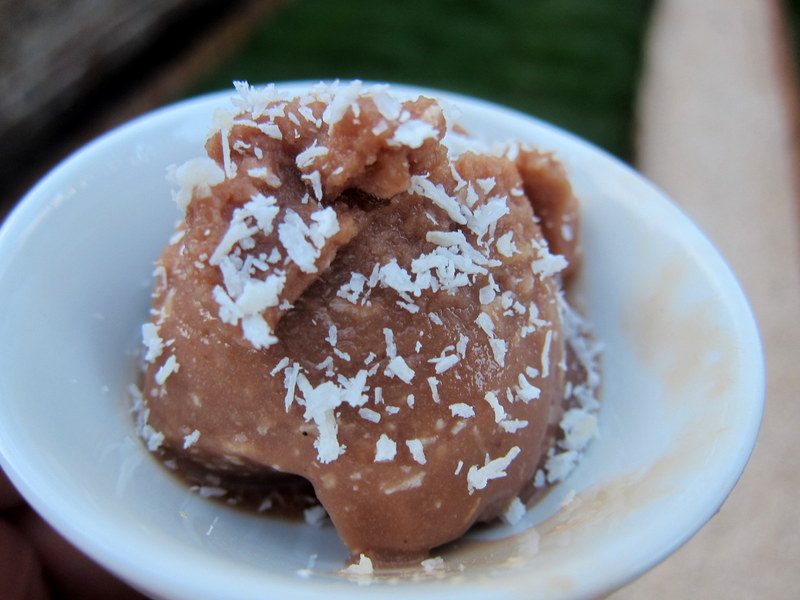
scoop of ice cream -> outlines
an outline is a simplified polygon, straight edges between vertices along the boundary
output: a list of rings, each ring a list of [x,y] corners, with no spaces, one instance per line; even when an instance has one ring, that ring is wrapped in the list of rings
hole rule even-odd
[[[432,548],[459,537],[476,522],[500,515],[531,480],[546,448],[546,433],[562,411],[565,367],[565,337],[562,327],[562,277],[576,262],[578,231],[576,202],[562,168],[551,156],[515,143],[490,148],[471,139],[450,123],[438,101],[423,97],[400,101],[381,86],[319,85],[301,97],[282,97],[273,87],[253,88],[240,83],[234,111],[217,113],[205,157],[175,169],[176,197],[186,214],[157,264],[152,319],[145,327],[146,358],[142,419],[144,436],[151,448],[219,472],[264,478],[279,472],[307,478],[349,550],[383,563],[420,559]]]

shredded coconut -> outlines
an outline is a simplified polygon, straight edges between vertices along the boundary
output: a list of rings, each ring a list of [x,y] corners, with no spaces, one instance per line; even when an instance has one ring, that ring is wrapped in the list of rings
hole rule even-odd
[[[418,148],[422,146],[426,139],[436,138],[438,133],[436,129],[430,124],[420,120],[412,119],[398,126],[392,138],[387,142],[391,146],[406,146],[410,148]]]
[[[312,223],[307,225],[298,214],[291,209],[287,209],[285,219],[278,227],[279,238],[290,258],[305,273],[316,273],[316,262],[327,239],[339,231],[339,226],[335,211],[330,207],[326,207],[311,214]]]
[[[364,419],[376,423],[380,422],[381,418],[381,414],[373,410],[365,407],[359,409],[359,415]]]
[[[365,576],[372,575],[373,571],[373,565],[371,559],[364,554],[360,554],[359,561],[358,563],[353,563],[343,570],[344,573],[359,576]]]
[[[487,392],[484,397],[484,399],[490,406],[493,409],[495,421],[496,423],[500,423],[504,419],[506,415],[505,411],[499,402],[498,398],[494,392]]]
[[[520,522],[526,513],[527,509],[524,503],[520,499],[519,497],[514,497],[505,511],[505,512],[501,514],[501,519],[506,523],[510,525],[514,525]]]
[[[194,431],[184,437],[183,442],[183,450],[187,449],[193,445],[199,440],[200,434],[199,430],[195,429]]]
[[[161,355],[164,347],[164,344],[158,333],[159,329],[157,325],[153,323],[147,323],[142,326],[142,330],[143,344],[147,347],[147,351],[144,357],[145,361],[153,363],[152,362]]]
[[[552,341],[553,331],[552,329],[547,331],[541,353],[541,370],[542,378],[546,378],[549,377],[550,371],[550,358],[549,354]]]
[[[155,382],[159,385],[163,385],[171,374],[178,372],[180,368],[180,366],[174,354],[169,356],[163,365],[157,371],[154,378]]]
[[[465,418],[469,418],[475,416],[475,413],[473,407],[467,404],[463,403],[456,403],[448,405],[453,416]]]
[[[397,377],[407,384],[411,382],[415,374],[415,371],[409,367],[403,358],[399,356],[394,356],[390,361],[385,370],[384,374],[390,377]]]
[[[173,166],[168,169],[168,180],[179,187],[178,191],[172,194],[180,210],[184,211],[193,198],[204,198],[211,195],[211,187],[220,184],[225,178],[225,173],[213,159],[206,157],[200,157],[189,160],[178,167]]]
[[[445,566],[444,558],[440,557],[434,557],[432,558],[426,559],[421,562],[421,565],[426,573],[432,573],[440,570],[444,570]]]
[[[498,365],[502,367],[505,366],[505,357],[507,350],[507,343],[503,340],[496,337],[494,333],[495,324],[490,315],[483,311],[478,316],[475,321],[488,337],[490,346],[492,350],[494,358]]]
[[[513,446],[505,456],[491,460],[487,454],[485,465],[481,467],[474,465],[468,470],[467,477],[468,490],[470,495],[476,490],[484,489],[490,480],[507,476],[506,470],[513,460],[518,456],[521,451],[519,447]]]
[[[434,402],[438,404],[440,400],[438,389],[439,380],[434,377],[428,377],[427,381],[431,390],[432,398]]]
[[[547,475],[547,482],[551,484],[561,481],[567,477],[574,469],[580,457],[579,452],[572,450],[554,454],[548,458],[545,464],[545,468]]]
[[[418,439],[406,440],[406,444],[411,454],[413,459],[418,463],[424,465],[427,461],[425,456],[423,444],[421,440]]]
[[[376,452],[374,460],[376,462],[382,462],[391,461],[395,458],[397,450],[396,443],[392,440],[384,433],[381,435],[376,443]]]
[[[541,391],[539,388],[531,384],[525,376],[524,374],[520,373],[518,377],[518,385],[516,389],[517,395],[526,403],[531,401],[540,397]]]
[[[595,435],[597,428],[597,420],[595,416],[586,410],[579,408],[574,408],[565,412],[559,424],[565,435],[563,445],[567,450],[582,451]]]

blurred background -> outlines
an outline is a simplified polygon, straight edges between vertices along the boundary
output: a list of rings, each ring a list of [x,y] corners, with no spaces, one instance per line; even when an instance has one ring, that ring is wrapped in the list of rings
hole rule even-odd
[[[474,95],[509,105],[571,129],[628,159],[632,158],[630,138],[635,86],[642,58],[641,44],[652,0],[434,0],[344,0],[137,0],[0,0],[0,180],[16,187],[3,196],[10,204],[49,166],[86,139],[147,109],[191,95],[230,87],[233,79],[261,82],[312,79],[355,78],[417,84]]]
[[[759,444],[742,481],[718,515],[681,550],[647,575],[610,597],[615,600],[689,598],[800,599],[800,522],[795,508],[800,482],[795,440],[800,420],[800,372],[794,363],[800,349],[800,244],[798,233],[797,77],[799,0],[301,0],[0,0],[0,219],[36,180],[82,144],[141,113],[186,97],[231,87],[232,80],[272,81],[358,78],[428,86],[493,100],[547,120],[592,141],[642,171],[664,189],[699,223],[734,268],[751,300],[762,330],[768,369],[767,406]],[[0,598],[95,598],[135,596],[81,558],[69,558],[70,548],[27,511],[0,476]],[[30,556],[30,569],[3,567]],[[94,592],[85,590],[86,578],[95,578]],[[5,352],[14,340],[1,340]]]

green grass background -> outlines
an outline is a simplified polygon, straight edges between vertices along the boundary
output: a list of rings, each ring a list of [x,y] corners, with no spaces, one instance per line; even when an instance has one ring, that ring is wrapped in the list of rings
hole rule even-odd
[[[635,93],[640,72],[643,39],[652,0],[294,0],[283,4],[258,25],[239,51],[192,87],[190,94],[230,87],[232,79],[258,83],[303,79],[358,79],[407,83],[463,93],[505,104],[559,125],[595,143],[627,161],[632,157],[631,139]]]

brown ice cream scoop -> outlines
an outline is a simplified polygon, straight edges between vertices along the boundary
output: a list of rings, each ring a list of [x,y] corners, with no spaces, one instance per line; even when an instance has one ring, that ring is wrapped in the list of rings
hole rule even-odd
[[[207,147],[209,158],[192,161],[174,171],[185,216],[158,263],[151,322],[144,328],[147,351],[141,418],[148,447],[214,472],[269,481],[288,473],[308,479],[348,549],[383,564],[423,559],[430,549],[461,536],[474,523],[501,515],[532,479],[562,408],[566,367],[561,278],[576,262],[578,234],[577,206],[562,168],[551,156],[514,144],[488,150],[451,127],[438,103],[430,98],[398,101],[383,88],[355,84],[313,87],[305,97],[283,98],[272,88],[253,89],[241,83],[235,112],[218,114]]]

